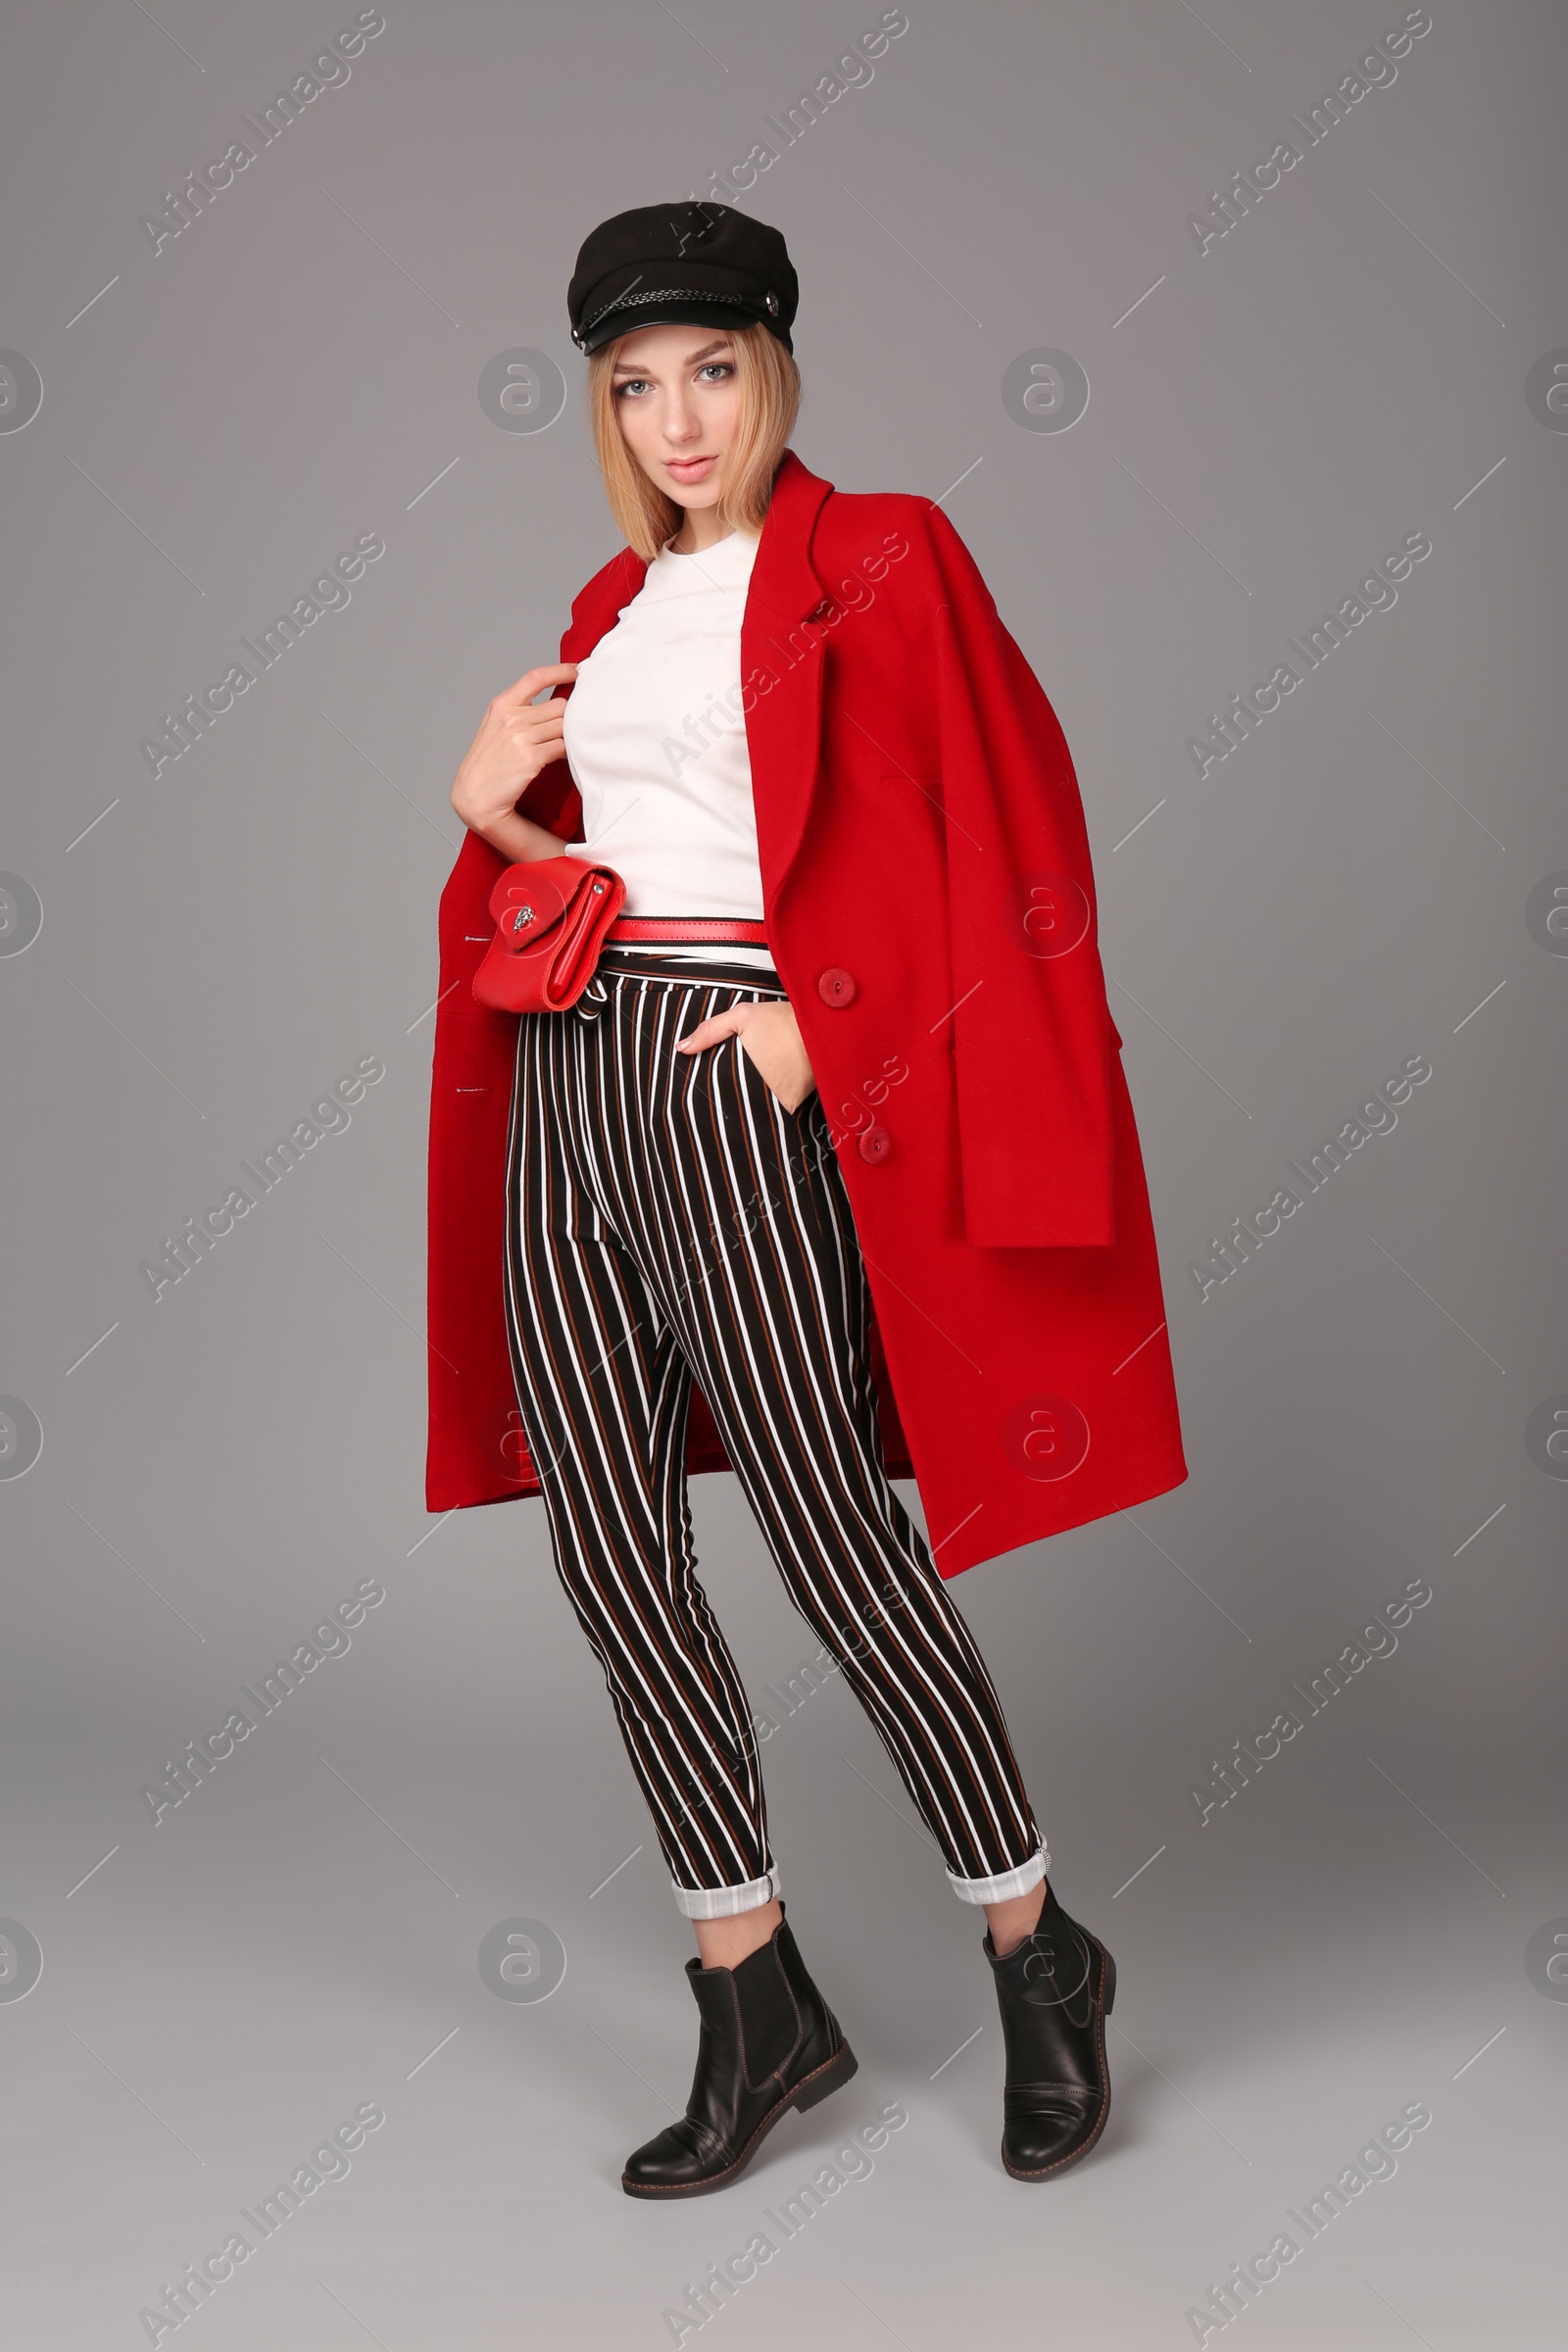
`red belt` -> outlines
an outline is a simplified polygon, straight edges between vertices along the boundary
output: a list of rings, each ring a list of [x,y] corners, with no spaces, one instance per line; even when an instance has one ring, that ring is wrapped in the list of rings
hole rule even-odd
[[[619,917],[611,922],[606,934],[607,942],[663,942],[744,944],[766,947],[768,943],[763,921],[731,918]]]

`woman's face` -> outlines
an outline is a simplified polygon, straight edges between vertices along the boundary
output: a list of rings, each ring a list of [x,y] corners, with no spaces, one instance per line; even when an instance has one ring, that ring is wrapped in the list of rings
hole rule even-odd
[[[719,501],[739,423],[740,396],[734,349],[729,337],[704,326],[662,324],[640,330],[624,338],[613,365],[612,393],[625,442],[639,466],[658,487],[684,509],[710,509]]]

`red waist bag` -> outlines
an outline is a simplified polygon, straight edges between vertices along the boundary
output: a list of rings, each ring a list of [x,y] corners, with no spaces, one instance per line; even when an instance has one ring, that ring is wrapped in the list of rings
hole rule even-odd
[[[515,1013],[569,1009],[588,985],[607,932],[626,897],[625,881],[612,869],[568,856],[511,865],[496,881],[488,905],[498,927],[471,984],[477,1001],[493,1009]]]

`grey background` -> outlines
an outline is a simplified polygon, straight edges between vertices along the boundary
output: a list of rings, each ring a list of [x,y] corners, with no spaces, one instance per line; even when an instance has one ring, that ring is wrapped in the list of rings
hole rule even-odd
[[[683,2102],[695,2038],[680,1920],[533,1503],[428,1521],[422,1509],[422,1182],[438,892],[460,840],[448,782],[489,695],[555,650],[570,595],[615,547],[586,435],[563,289],[586,228],[738,159],[879,11],[701,0],[555,12],[387,0],[385,32],[189,227],[155,256],[139,221],[356,12],[129,2],[12,12],[1,179],[10,228],[2,341],[40,371],[43,408],[0,447],[10,599],[5,865],[39,894],[43,931],[1,966],[10,1197],[1,1384],[42,1423],[42,1456],[0,1494],[7,1543],[5,1912],[38,1939],[42,1978],[1,2012],[10,2149],[8,2339],[43,2348],[146,2342],[137,2315],[367,2099],[386,2125],[199,2313],[208,2348],[669,2343],[663,2312],[889,2099],[909,2125],[702,2333],[737,2346],[1191,2343],[1185,2313],[1410,2101],[1434,2122],[1247,2314],[1254,2345],[1545,2345],[1561,2296],[1545,2252],[1560,2199],[1564,2008],[1526,1975],[1530,1937],[1568,1912],[1560,1835],[1563,1486],[1526,1453],[1531,1412],[1568,1388],[1561,1306],[1561,957],[1526,930],[1530,890],[1568,864],[1560,781],[1564,440],[1526,406],[1528,370],[1568,339],[1559,256],[1563,20],[1547,6],[1435,0],[1433,31],[1204,255],[1184,223],[1403,16],[1358,2],[931,6],[744,200],[786,231],[803,279],[801,455],[840,486],[942,493],[1059,713],[1078,765],[1102,888],[1103,950],[1148,1159],[1193,1477],[1157,1503],[974,1570],[954,1588],[996,1669],[1068,1903],[1118,1954],[1114,2113],[1095,2161],[1045,2190],[1001,2174],[998,2019],[978,1938],[848,1693],[816,1691],[766,1747],[772,1817],[793,1922],[862,2060],[859,2078],[719,2198],[665,2212],[622,2198],[620,2160]],[[336,1657],[155,1829],[137,1791],[365,1577],[387,1594]],[[364,1054],[387,1075],[243,1225],[155,1305],[137,1267]],[[386,556],[156,783],[136,744],[362,532]],[[694,1487],[705,1573],[756,1694],[811,1654],[728,1478]],[[1185,741],[1413,531],[1434,553],[1250,741],[1200,780]],[[1434,1076],[1282,1233],[1202,1302],[1185,1269],[1410,1054]],[[1256,1782],[1201,1828],[1188,1790],[1412,1577],[1434,1599]],[[487,362],[518,346],[555,358],[570,397],[547,432],[498,430],[475,391]],[[1001,398],[1011,362],[1046,347],[1077,361],[1092,398],[1070,432],[1020,430]],[[546,2002],[497,1999],[477,1971],[484,1936],[523,1917],[560,1936],[567,1970]]]

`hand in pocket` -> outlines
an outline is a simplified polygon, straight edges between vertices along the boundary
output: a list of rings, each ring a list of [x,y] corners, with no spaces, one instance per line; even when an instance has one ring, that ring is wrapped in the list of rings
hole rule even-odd
[[[767,1087],[787,1111],[795,1112],[816,1085],[792,1007],[786,1000],[758,1003],[743,1003],[703,1022],[675,1050],[684,1054],[695,1054],[733,1035],[739,1038],[742,1050],[758,1069]]]

